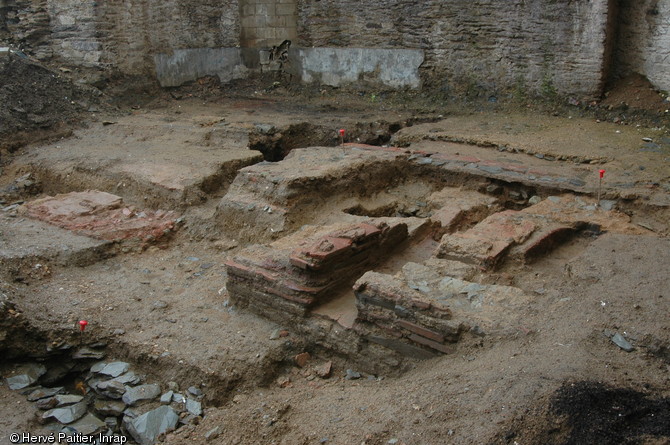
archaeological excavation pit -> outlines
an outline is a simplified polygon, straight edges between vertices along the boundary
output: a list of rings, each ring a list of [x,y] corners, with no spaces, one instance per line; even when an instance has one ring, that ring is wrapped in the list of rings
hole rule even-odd
[[[245,248],[226,262],[228,291],[234,303],[282,325],[290,325],[312,340],[315,346],[349,357],[362,357],[375,372],[383,372],[384,365],[402,362],[402,358],[424,359],[454,352],[461,337],[490,335],[510,329],[496,318],[509,320],[509,315],[533,298],[519,288],[495,284],[491,277],[498,269],[530,264],[579,236],[585,241],[603,231],[636,231],[625,215],[600,210],[580,196],[585,184],[580,177],[562,177],[552,170],[534,171],[534,175],[522,176],[526,167],[437,152],[412,153],[401,149],[349,144],[338,149],[318,148],[295,149],[279,163],[262,163],[242,169],[217,207],[217,216],[226,230],[244,238],[268,241]]]
[[[193,445],[365,444],[664,443],[670,436],[667,419],[670,375],[669,288],[670,153],[667,68],[668,6],[655,1],[525,2],[390,2],[240,0],[236,2],[95,2],[0,0],[0,397],[0,444],[62,435],[95,437],[98,443]]]
[[[284,158],[271,163],[242,145],[230,151],[216,146],[206,124],[217,121],[209,115],[191,118],[193,125],[174,134],[201,144],[185,163],[162,169],[155,156],[173,157],[177,151],[131,150],[106,157],[106,172],[88,168],[101,152],[87,141],[104,133],[110,145],[121,132],[138,133],[132,120],[84,131],[72,143],[85,155],[68,159],[53,146],[22,161],[16,180],[6,189],[20,199],[4,208],[1,264],[17,320],[27,320],[12,332],[26,348],[14,353],[2,372],[8,379],[65,362],[68,372],[58,380],[39,380],[12,393],[38,414],[40,431],[86,431],[145,443],[200,431],[201,437],[219,437],[226,428],[213,419],[264,394],[309,385],[331,385],[404,379],[426,364],[473,356],[479,348],[498,347],[542,329],[528,325],[529,309],[548,298],[565,299],[533,275],[560,268],[589,283],[595,278],[578,268],[579,258],[602,239],[647,239],[663,207],[623,197],[609,184],[596,207],[597,178],[579,164],[569,165],[516,151],[458,142],[416,138],[417,129],[434,136],[441,123],[431,121],[397,130],[395,137],[404,147],[344,143],[335,146],[293,147]],[[286,407],[277,401],[259,411],[267,429],[287,415]],[[139,121],[142,126],[169,128],[159,113]],[[663,341],[653,335],[650,343],[637,342],[663,358]],[[235,145],[251,127],[217,135]],[[116,376],[98,374],[105,366],[125,367],[131,368]],[[91,319],[90,333],[81,338],[76,322]],[[164,139],[156,128],[140,146]],[[25,317],[27,312],[42,307],[48,301],[49,313]],[[210,171],[198,167],[226,153]],[[123,401],[138,391],[148,398],[131,403]],[[38,325],[39,339],[27,340]],[[95,351],[81,358],[80,349]],[[607,342],[620,338],[608,333]]]

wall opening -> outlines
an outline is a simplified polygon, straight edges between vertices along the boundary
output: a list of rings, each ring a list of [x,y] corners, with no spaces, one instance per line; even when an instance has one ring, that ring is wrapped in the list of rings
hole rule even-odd
[[[297,40],[297,0],[240,0],[239,4],[240,12],[241,30],[240,43],[243,48],[263,48],[278,45],[284,40]]]

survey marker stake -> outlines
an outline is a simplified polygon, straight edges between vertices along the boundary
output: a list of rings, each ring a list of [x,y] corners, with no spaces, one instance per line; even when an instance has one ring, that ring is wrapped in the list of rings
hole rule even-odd
[[[601,194],[602,183],[605,172],[605,170],[604,169],[600,169],[599,172],[599,184],[598,189],[597,202],[596,206],[599,207],[600,207]]]
[[[80,331],[80,345],[82,344],[83,340],[83,334],[88,323],[86,320],[80,320],[78,323]]]

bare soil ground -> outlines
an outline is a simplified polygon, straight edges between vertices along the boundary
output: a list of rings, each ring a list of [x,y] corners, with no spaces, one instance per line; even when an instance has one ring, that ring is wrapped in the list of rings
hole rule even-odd
[[[17,148],[23,140],[18,127],[3,133],[3,146],[12,150],[2,158],[3,209],[0,213],[0,241],[31,224],[11,205],[48,194],[96,188],[122,196],[130,205],[180,211],[184,225],[171,240],[152,247],[122,245],[77,262],[78,240],[55,243],[48,232],[21,238],[21,248],[3,246],[3,255],[25,258],[28,269],[3,265],[1,291],[9,295],[27,326],[49,342],[79,342],[76,321],[86,319],[90,324],[84,342],[106,341],[108,356],[134,362],[134,367],[163,382],[176,381],[182,386],[199,385],[205,394],[205,414],[201,421],[181,428],[163,438],[168,444],[417,444],[670,443],[669,399],[670,395],[670,247],[668,219],[670,202],[670,139],[666,110],[577,106],[536,103],[505,106],[500,103],[446,104],[429,97],[287,87],[260,79],[234,89],[204,80],[191,86],[147,97],[130,97],[134,102],[89,110],[71,136]],[[332,144],[333,156],[341,156],[337,130],[346,127],[349,140],[370,141],[389,129],[378,122],[399,122],[394,140],[411,151],[429,150],[541,168],[585,179],[583,199],[593,203],[598,168],[606,169],[605,197],[615,201],[644,235],[608,233],[579,236],[531,264],[505,264],[486,279],[519,287],[535,299],[514,318],[523,321],[507,335],[469,336],[457,345],[456,353],[425,361],[408,361],[410,370],[346,380],[345,371],[361,361],[315,348],[309,338],[295,336],[293,326],[281,326],[230,305],[224,262],[246,245],[214,223],[215,207],[235,175],[225,167],[237,159],[236,169],[255,161],[246,148],[251,133],[274,125],[281,150],[293,149],[317,134]],[[0,387],[0,442],[4,443],[11,432],[40,432],[28,401]],[[618,331],[636,347],[626,353],[609,339]],[[320,379],[313,368],[332,360],[332,377]],[[304,368],[296,367],[293,356],[307,350],[313,356]],[[298,122],[310,122],[300,138],[285,129]],[[65,249],[65,262],[34,251]],[[610,93],[610,100],[635,94],[622,86]],[[20,177],[32,173],[31,187],[21,188]],[[5,374],[19,360],[1,360]],[[287,337],[272,335],[279,328],[289,331]]]

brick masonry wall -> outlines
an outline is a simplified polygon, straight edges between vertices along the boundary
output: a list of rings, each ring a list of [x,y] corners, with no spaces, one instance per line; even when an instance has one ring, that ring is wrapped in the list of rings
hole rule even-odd
[[[287,38],[293,40],[294,47],[417,49],[424,52],[424,61],[419,70],[423,85],[442,89],[451,94],[496,94],[504,90],[549,94],[556,93],[587,96],[600,94],[610,63],[607,45],[618,35],[612,72],[641,72],[660,88],[670,89],[670,3],[663,0],[511,0],[504,2],[492,0],[377,0],[368,3],[357,0],[122,0],[0,0],[0,43],[20,46],[39,59],[136,75],[155,75],[155,54],[169,54],[178,49],[253,47],[268,47]],[[615,24],[608,28],[608,19]]]

